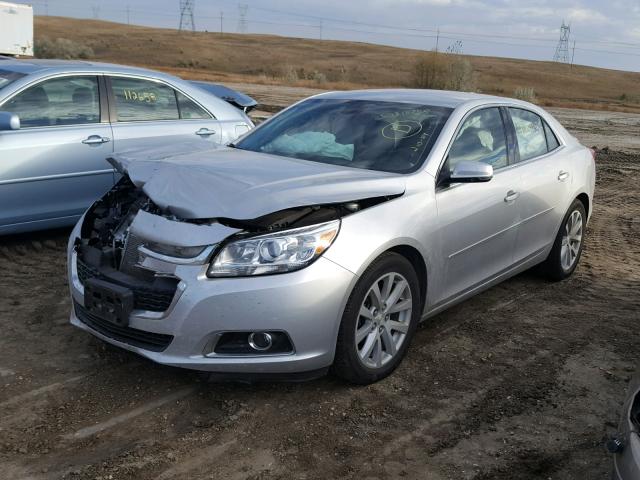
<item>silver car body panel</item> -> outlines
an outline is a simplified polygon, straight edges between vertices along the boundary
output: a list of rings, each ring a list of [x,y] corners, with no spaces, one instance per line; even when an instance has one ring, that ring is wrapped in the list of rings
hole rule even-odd
[[[114,155],[113,162],[121,173],[126,173],[134,184],[139,187],[159,206],[182,218],[190,219],[230,218],[235,219],[251,219],[288,208],[319,204],[327,204],[383,196],[401,195],[406,187],[404,177],[393,174],[325,164],[227,148],[221,148],[214,151],[189,153],[158,161],[134,161],[130,155]]]
[[[218,372],[287,372],[320,369],[331,364],[343,310],[357,280],[374,260],[387,250],[416,251],[424,264],[427,280],[423,320],[545,259],[549,252],[567,209],[580,194],[586,196],[589,216],[596,178],[592,155],[543,110],[521,101],[479,95],[429,91],[386,90],[359,92],[335,92],[315,97],[389,100],[447,106],[455,108],[421,169],[413,173],[402,175],[326,165],[228,149],[205,152],[207,161],[199,161],[199,154],[179,155],[153,162],[147,154],[134,161],[135,155],[115,155],[114,162],[145,190],[155,203],[192,218],[213,218],[248,219],[290,207],[358,200],[375,196],[388,196],[387,201],[342,217],[340,231],[332,246],[312,266],[286,274],[251,277],[210,279],[205,274],[208,265],[155,264],[159,271],[170,271],[178,277],[185,290],[161,321],[148,312],[133,312],[130,325],[140,329],[174,335],[175,339],[164,353],[152,352],[123,343],[93,331],[72,312],[70,321],[108,341],[162,363]],[[552,126],[562,146],[551,153],[495,171],[490,182],[437,186],[438,172],[461,122],[475,109],[498,105],[524,108],[538,113]],[[215,335],[232,330],[248,331],[255,330],[286,330],[295,346],[294,355],[226,357],[206,354],[206,346]],[[200,226],[190,222],[145,222],[137,231],[137,236],[161,239],[169,245],[200,246],[203,238],[218,244],[233,234],[214,223]],[[79,223],[71,236],[69,247],[69,274],[72,281],[76,261],[74,243],[80,229]],[[83,300],[79,287],[71,281],[73,299],[81,305]],[[280,166],[272,171],[261,167],[261,163]],[[510,191],[520,192],[515,200],[508,199]],[[173,223],[183,223],[182,230],[172,228]],[[568,177],[557,178],[562,171],[571,172]],[[200,237],[196,230],[211,231]]]
[[[27,88],[50,79],[73,76],[122,77],[143,79],[167,85],[180,92],[214,116],[209,119],[175,120],[127,122],[104,121],[100,123],[26,128],[0,132],[0,203],[3,207],[0,217],[0,234],[71,225],[75,223],[85,209],[111,187],[117,178],[106,160],[113,152],[152,147],[174,149],[176,144],[192,152],[202,147],[215,148],[233,140],[254,126],[244,112],[185,80],[160,72],[138,68],[91,62],[47,60],[11,60],[0,61],[0,68],[26,74],[0,89],[0,111],[3,104]],[[82,142],[95,135],[107,140],[103,143],[87,144]],[[213,131],[211,135],[195,134],[203,128]]]

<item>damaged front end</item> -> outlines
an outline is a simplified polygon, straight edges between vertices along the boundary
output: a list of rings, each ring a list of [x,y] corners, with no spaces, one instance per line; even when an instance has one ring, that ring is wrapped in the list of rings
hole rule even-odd
[[[161,208],[125,174],[117,185],[87,211],[74,245],[76,278],[83,290],[85,306],[118,326],[126,326],[128,315],[134,310],[148,316],[161,316],[175,302],[182,285],[175,269],[181,265],[208,265],[206,272],[209,277],[244,276],[284,272],[302,268],[316,259],[331,243],[337,234],[340,219],[393,198],[398,195],[369,198],[339,203],[293,207],[252,219],[217,218],[209,219],[179,218],[166,208]],[[108,300],[109,305],[103,305],[108,293],[108,287],[105,283],[124,289]],[[256,250],[260,260],[258,264],[242,261]],[[278,255],[285,259],[287,263],[279,262]]]

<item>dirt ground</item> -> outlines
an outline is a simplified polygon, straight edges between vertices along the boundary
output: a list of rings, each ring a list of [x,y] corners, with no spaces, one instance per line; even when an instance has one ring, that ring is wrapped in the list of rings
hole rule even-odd
[[[628,116],[618,123],[602,112],[564,111],[562,120],[580,137],[604,147],[611,138],[613,148],[599,152],[597,195],[584,254],[574,277],[559,284],[548,283],[532,273],[524,273],[428,321],[420,327],[407,357],[394,375],[370,387],[351,387],[330,376],[305,384],[205,384],[196,373],[159,366],[129,353],[111,347],[70,326],[64,252],[68,229],[0,239],[0,324],[0,479],[241,479],[414,478],[440,480],[537,479],[587,480],[608,478],[612,464],[602,445],[606,436],[614,432],[628,380],[638,365],[640,306],[640,153],[637,142],[640,116]]]

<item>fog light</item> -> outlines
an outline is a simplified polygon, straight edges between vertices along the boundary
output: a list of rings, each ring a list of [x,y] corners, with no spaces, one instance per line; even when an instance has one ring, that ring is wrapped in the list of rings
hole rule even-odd
[[[247,331],[229,332],[223,332],[211,340],[214,342],[205,347],[205,355],[209,356],[213,354],[218,355],[245,355],[249,356],[264,355],[289,354],[294,353],[294,347],[286,332],[269,330],[271,331],[259,331],[251,332]]]
[[[255,350],[260,351],[265,351],[271,348],[272,344],[272,337],[269,333],[265,332],[251,332],[248,337],[248,342],[251,347]]]

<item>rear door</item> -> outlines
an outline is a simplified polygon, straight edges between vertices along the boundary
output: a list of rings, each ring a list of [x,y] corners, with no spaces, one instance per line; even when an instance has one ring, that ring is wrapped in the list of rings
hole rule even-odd
[[[515,261],[519,262],[539,254],[552,244],[564,214],[563,205],[567,205],[567,199],[571,192],[572,179],[570,166],[563,154],[564,150],[549,126],[539,115],[525,108],[508,108],[517,143],[517,164],[522,178],[518,205],[520,221],[515,249]]]
[[[471,290],[512,266],[518,219],[518,191],[521,173],[510,165],[508,143],[505,126],[504,115],[498,107],[490,107],[471,112],[462,123],[455,137],[440,176],[445,175],[461,160],[478,161],[490,164],[494,167],[494,177],[487,183],[457,183],[438,187],[436,195],[441,241],[443,247],[445,267],[445,281],[441,288],[440,302]]]
[[[98,75],[67,75],[44,80],[17,93],[2,104],[0,110],[12,112],[20,116],[21,126],[20,130],[0,132],[0,232],[9,232],[17,229],[34,228],[70,224],[95,200],[113,185],[113,170],[105,159],[113,150],[112,133],[106,110],[106,95]]]
[[[111,117],[116,151],[143,148],[154,148],[192,142],[204,142],[216,145],[220,143],[222,138],[219,123],[212,115],[195,101],[163,82],[146,78],[119,76],[109,76],[108,83],[110,90],[112,111]]]

